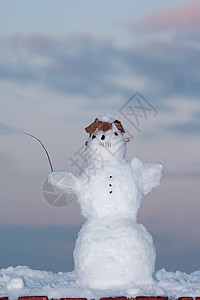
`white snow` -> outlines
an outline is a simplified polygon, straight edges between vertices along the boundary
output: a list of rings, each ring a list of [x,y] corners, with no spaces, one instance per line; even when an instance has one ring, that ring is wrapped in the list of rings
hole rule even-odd
[[[21,277],[17,277],[12,279],[6,284],[6,288],[9,290],[21,289],[25,286],[24,285],[23,281]]]
[[[97,299],[104,297],[124,296],[128,297],[143,296],[165,296],[179,298],[177,297],[187,296],[196,297],[200,296],[200,271],[188,274],[177,271],[178,272],[168,272],[164,269],[154,272],[154,282],[152,285],[136,286],[127,286],[126,289],[110,289],[106,290],[90,289],[83,285],[81,285],[74,272],[64,273],[61,272],[55,273],[44,271],[32,270],[25,266],[19,266],[0,270],[0,297],[8,296],[10,300],[15,299],[20,296],[33,296],[40,295],[58,299],[64,297],[74,298],[85,297],[89,299]]]
[[[118,119],[116,115],[112,113],[108,112],[110,113],[104,113],[104,114],[100,116],[100,115],[96,117],[101,121],[106,122],[113,122],[117,119]]]

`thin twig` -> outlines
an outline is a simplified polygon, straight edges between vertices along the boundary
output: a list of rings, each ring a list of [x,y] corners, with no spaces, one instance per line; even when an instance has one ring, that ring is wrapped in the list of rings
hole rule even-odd
[[[54,171],[53,168],[49,154],[43,143],[36,137],[28,133],[24,132],[22,133],[25,134],[31,137],[36,139],[42,146],[45,151],[48,158],[48,159],[52,173]]]

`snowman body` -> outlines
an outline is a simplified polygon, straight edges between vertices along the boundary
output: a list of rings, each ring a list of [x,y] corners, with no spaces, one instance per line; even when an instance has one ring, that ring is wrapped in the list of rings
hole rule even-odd
[[[135,200],[140,196],[140,192],[137,185],[134,174],[130,165],[127,161],[123,159],[119,162],[117,161],[113,163],[105,163],[93,165],[95,169],[95,174],[91,174],[88,178],[86,174],[83,180],[85,181],[81,190],[82,191],[78,199],[81,208],[81,212],[84,217],[90,220],[94,218],[94,219],[98,219],[102,218],[107,220],[117,218],[131,218],[136,220],[136,216],[140,205],[139,201]],[[87,167],[85,171],[87,175],[88,173]]]
[[[117,118],[112,114],[105,114],[99,120],[113,125],[109,130],[95,129],[90,136],[87,143],[86,150],[87,161],[82,175],[78,177],[66,171],[60,172],[54,172],[49,175],[49,179],[50,183],[69,193],[76,192],[78,196],[78,200],[81,209],[81,213],[87,220],[80,230],[76,243],[74,254],[75,271],[79,279],[82,283],[90,288],[101,289],[107,289],[127,287],[131,284],[136,285],[153,284],[152,274],[155,268],[155,260],[156,256],[152,238],[143,225],[137,223],[137,214],[142,202],[143,196],[149,193],[152,189],[160,184],[163,168],[162,164],[158,163],[152,163],[144,164],[137,156],[128,162],[125,158],[126,144],[124,134],[116,127],[114,122]]]

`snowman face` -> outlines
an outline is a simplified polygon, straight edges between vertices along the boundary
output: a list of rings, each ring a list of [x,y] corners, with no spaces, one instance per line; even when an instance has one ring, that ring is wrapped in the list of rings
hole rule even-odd
[[[86,148],[87,158],[88,160],[97,161],[104,163],[112,161],[117,160],[123,159],[125,154],[126,144],[124,136],[124,134],[117,129],[115,125],[113,125],[113,128],[107,131],[97,130],[89,137],[88,142]]]

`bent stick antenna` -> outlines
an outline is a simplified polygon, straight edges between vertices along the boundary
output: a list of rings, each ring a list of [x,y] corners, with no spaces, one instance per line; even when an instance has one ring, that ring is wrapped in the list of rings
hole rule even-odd
[[[28,133],[24,132],[22,133],[36,139],[41,145],[45,151],[46,155],[47,155],[50,166],[52,173],[54,171],[53,168],[49,154],[43,143],[36,137]]]

